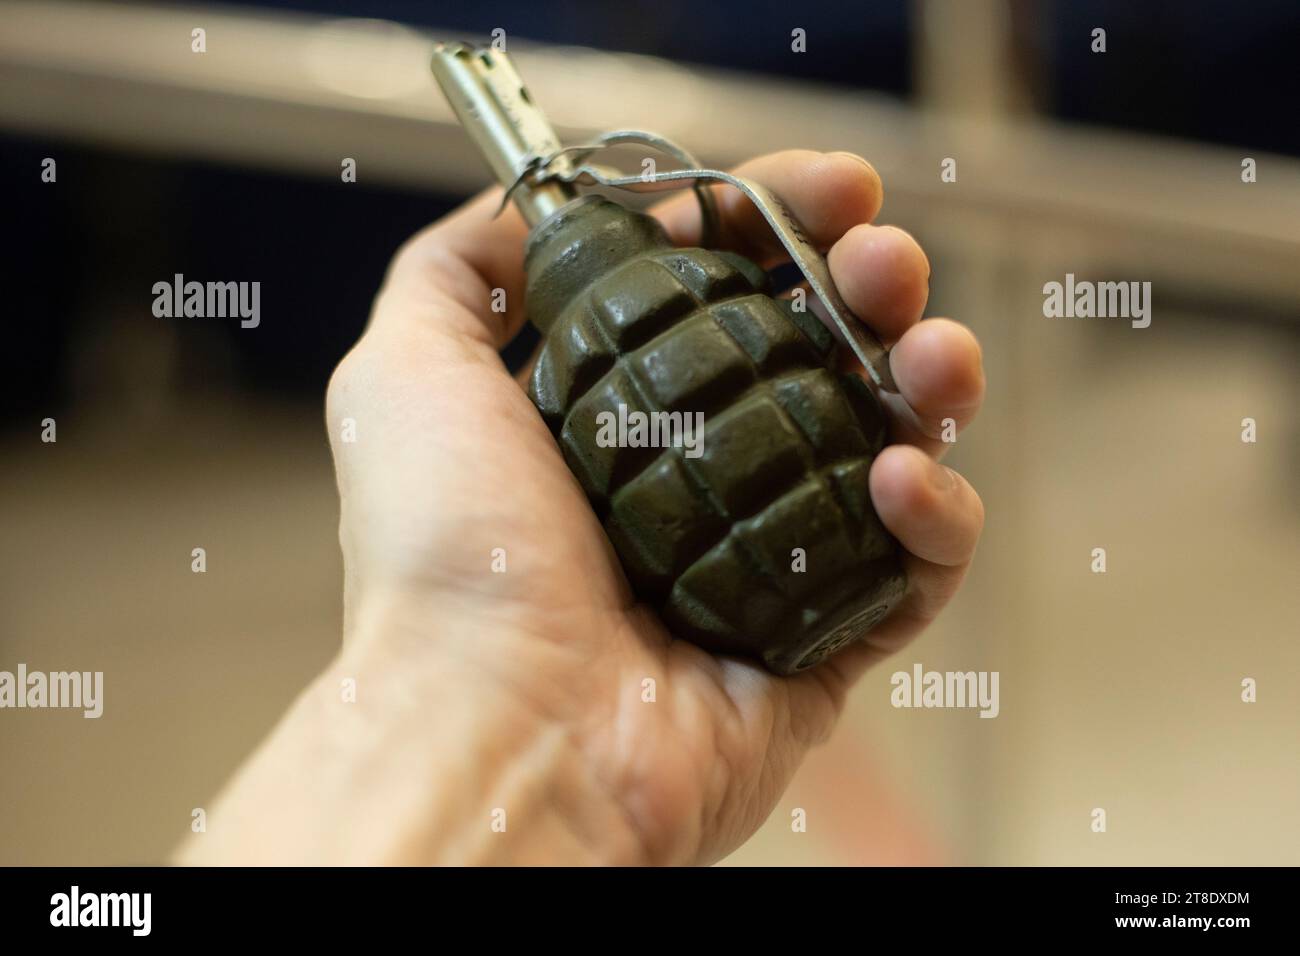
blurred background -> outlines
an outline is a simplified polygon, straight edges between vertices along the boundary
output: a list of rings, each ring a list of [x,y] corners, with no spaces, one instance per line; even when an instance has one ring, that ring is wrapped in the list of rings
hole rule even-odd
[[[105,714],[95,722],[69,711],[0,711],[0,864],[158,862],[339,643],[341,614],[337,506],[321,408],[328,372],[360,332],[389,256],[405,237],[489,181],[426,71],[432,37],[486,40],[499,28],[532,92],[567,141],[609,128],[649,128],[674,138],[715,167],[778,148],[844,149],[867,155],[887,183],[883,220],[915,233],[933,261],[931,313],[965,320],[982,338],[990,385],[987,409],[949,456],[985,496],[988,528],[967,587],[933,630],[863,682],[832,741],[811,759],[764,830],[729,863],[1300,864],[1300,634],[1297,378],[1300,320],[1300,130],[1293,97],[1300,8],[1291,1],[909,0],[615,4],[594,2],[128,4],[0,1],[0,178],[4,336],[0,354],[0,669],[105,671]],[[999,670],[1002,712],[892,709],[890,674],[917,663],[929,670]],[[151,286],[178,273],[197,280],[261,281],[261,322],[153,317]],[[1153,283],[1153,323],[1043,317],[1043,283],[1077,278]],[[207,549],[207,573],[191,573],[192,548]],[[57,420],[57,444],[40,441],[44,418]],[[790,831],[793,808],[807,811],[807,833]],[[1091,572],[1096,547],[1107,549],[1108,573]],[[357,182],[340,181],[343,158],[356,160]],[[1258,702],[1241,702],[1246,677],[1258,681]],[[1092,832],[1092,809],[1106,809],[1107,832]],[[1246,417],[1257,420],[1258,442],[1240,440]],[[44,159],[56,160],[57,182],[41,182]],[[206,53],[191,52],[193,29],[205,30]]]

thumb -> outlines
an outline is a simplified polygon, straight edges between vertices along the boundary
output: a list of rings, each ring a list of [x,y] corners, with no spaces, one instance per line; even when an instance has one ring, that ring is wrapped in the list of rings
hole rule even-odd
[[[410,238],[395,254],[371,318],[371,328],[399,325],[402,331],[410,331],[412,323],[432,333],[471,338],[498,351],[505,347],[521,329],[525,316],[523,306],[525,284],[523,257],[528,228],[512,204],[499,212],[503,191],[497,187],[484,192]]]

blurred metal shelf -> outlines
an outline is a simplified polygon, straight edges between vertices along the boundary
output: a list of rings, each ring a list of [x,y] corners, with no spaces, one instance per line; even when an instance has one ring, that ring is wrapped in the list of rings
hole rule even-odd
[[[749,155],[787,146],[851,150],[870,157],[887,181],[889,219],[917,216],[1012,225],[1015,235],[1080,247],[1088,265],[1111,265],[1129,276],[1195,278],[1196,288],[1227,296],[1245,289],[1269,308],[1300,317],[1300,163],[1292,159],[1055,124],[934,116],[877,95],[675,64],[642,56],[532,45],[510,39],[510,50],[563,137],[578,140],[599,129],[646,127],[678,139],[714,165],[731,164]],[[342,157],[356,158],[363,181],[467,193],[486,183],[489,177],[430,80],[426,62],[433,35],[386,21],[329,19],[208,6],[183,7],[42,0],[0,4],[0,126],[32,136],[89,142],[121,149],[337,178]],[[958,158],[959,184],[942,184],[938,170],[943,157]],[[1259,183],[1242,184],[1239,165],[1246,154],[1259,162]],[[207,53],[191,53],[191,29],[205,29]]]

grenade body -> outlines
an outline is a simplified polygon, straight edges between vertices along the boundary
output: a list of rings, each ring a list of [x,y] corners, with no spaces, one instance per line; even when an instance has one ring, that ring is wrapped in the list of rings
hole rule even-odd
[[[758,657],[777,674],[811,667],[882,620],[906,590],[900,550],[872,510],[867,473],[885,439],[886,417],[871,390],[857,376],[839,375],[828,365],[835,341],[812,313],[801,313],[765,294],[766,277],[755,265],[733,254],[674,247],[655,220],[593,195],[577,201],[538,225],[529,241],[526,262],[529,316],[545,337],[528,389],[605,528],[637,596],[658,609],[672,633],[713,651]],[[682,447],[625,447],[599,440],[602,411],[625,416],[630,412],[703,414],[704,436],[693,457]]]

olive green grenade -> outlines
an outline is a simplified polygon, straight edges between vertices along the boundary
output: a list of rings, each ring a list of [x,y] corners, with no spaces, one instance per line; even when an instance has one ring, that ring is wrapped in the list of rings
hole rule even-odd
[[[834,371],[835,338],[814,314],[770,296],[765,272],[734,253],[674,247],[655,219],[594,195],[577,195],[575,181],[635,187],[655,179],[601,175],[601,166],[578,167],[570,158],[596,148],[563,150],[503,53],[447,43],[434,52],[433,71],[459,118],[532,228],[526,249],[527,315],[544,336],[528,391],[591,502],[638,597],[657,608],[671,632],[712,651],[757,657],[781,675],[809,668],[883,619],[906,591],[900,548],[874,514],[867,473],[886,436],[886,418],[877,397],[860,377]],[[756,186],[710,170],[663,173],[662,178],[696,183],[708,223],[710,195],[698,184],[707,177],[735,183],[754,198],[845,332],[861,344],[864,334],[830,287],[823,260],[808,247],[781,202]],[[855,347],[877,381],[891,388],[885,351],[868,339],[866,352]],[[615,134],[611,142],[638,141],[690,158],[650,135]]]

